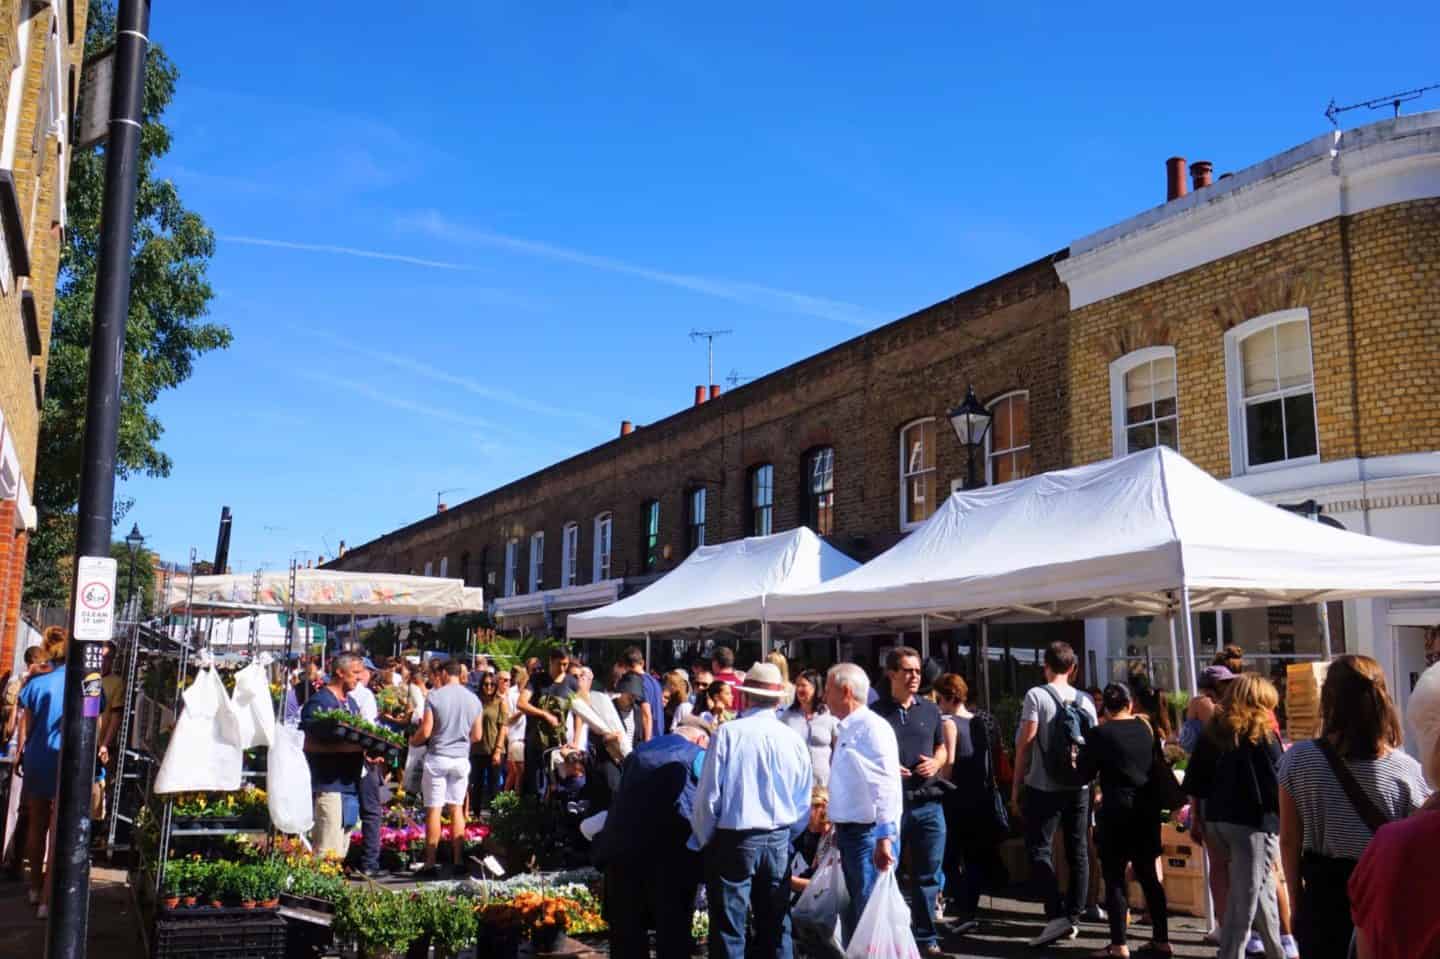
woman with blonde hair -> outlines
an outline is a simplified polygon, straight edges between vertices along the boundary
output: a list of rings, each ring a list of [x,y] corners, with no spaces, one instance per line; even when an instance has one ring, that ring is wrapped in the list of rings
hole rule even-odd
[[[1224,708],[1212,714],[1191,758],[1183,788],[1198,800],[1192,810],[1192,831],[1198,840],[1219,850],[1228,870],[1228,895],[1220,928],[1219,958],[1244,959],[1252,925],[1257,928],[1267,959],[1284,959],[1286,951],[1282,938],[1274,863],[1279,855],[1280,804],[1277,768],[1283,751],[1270,726],[1270,714],[1278,702],[1278,692],[1269,679],[1247,672],[1230,683]]]
[[[674,732],[676,727],[692,714],[694,708],[690,700],[690,684],[686,672],[681,669],[676,669],[665,674],[662,691],[663,711],[663,731],[667,734]]]
[[[1347,882],[1375,833],[1387,823],[1406,818],[1424,805],[1431,792],[1418,762],[1404,752],[1401,723],[1379,664],[1370,657],[1350,654],[1331,661],[1321,692],[1322,735],[1317,739],[1295,744],[1280,763],[1280,844],[1287,884],[1296,898],[1296,928],[1301,955],[1309,959],[1347,956],[1353,928]]]
[[[791,682],[790,677],[787,658],[777,650],[772,650],[766,657],[766,661],[778,668],[785,691],[778,705],[781,710],[788,709],[794,700],[794,688]]]

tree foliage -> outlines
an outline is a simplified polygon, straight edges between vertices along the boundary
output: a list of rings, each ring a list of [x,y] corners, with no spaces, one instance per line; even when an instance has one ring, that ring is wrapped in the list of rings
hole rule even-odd
[[[160,47],[152,44],[147,59],[135,226],[132,236],[131,298],[127,325],[116,473],[121,479],[136,474],[167,476],[172,462],[158,444],[164,428],[149,410],[160,394],[188,380],[197,357],[230,344],[231,332],[222,324],[204,321],[213,292],[207,277],[207,264],[214,251],[214,236],[201,217],[184,206],[173,182],[155,177],[155,163],[169,151],[172,137],[162,118],[174,95],[179,72]],[[41,520],[30,547],[26,586],[26,601],[60,605],[68,602],[66,567],[73,552],[76,507],[79,498],[89,354],[104,183],[104,148],[74,153],[67,194],[68,223],[64,239],[39,440],[35,501]],[[114,13],[109,2],[91,0],[86,36],[87,56],[113,42]],[[131,504],[117,502],[116,522]]]

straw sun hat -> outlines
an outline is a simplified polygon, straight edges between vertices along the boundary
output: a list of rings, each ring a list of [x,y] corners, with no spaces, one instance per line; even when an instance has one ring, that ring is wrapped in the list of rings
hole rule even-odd
[[[778,667],[768,662],[762,662],[754,665],[746,674],[742,684],[737,687],[737,691],[749,696],[777,700],[784,698],[786,691],[786,685]]]

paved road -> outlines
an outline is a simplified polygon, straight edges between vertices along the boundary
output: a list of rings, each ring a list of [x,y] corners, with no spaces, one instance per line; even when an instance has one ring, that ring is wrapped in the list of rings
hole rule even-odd
[[[92,886],[87,955],[106,959],[146,959],[124,871],[92,867]],[[28,904],[26,897],[27,884],[7,879],[0,880],[0,955],[38,959],[44,955],[45,922],[35,918],[35,909]]]

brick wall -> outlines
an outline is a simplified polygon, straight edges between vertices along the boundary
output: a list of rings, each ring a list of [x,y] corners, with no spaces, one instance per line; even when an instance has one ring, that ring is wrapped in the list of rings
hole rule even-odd
[[[982,399],[1020,388],[1031,392],[1032,454],[1037,471],[1063,466],[1069,459],[1063,385],[1066,343],[1062,321],[1069,300],[1047,258],[707,402],[351,551],[333,567],[417,572],[447,556],[450,575],[461,575],[463,554],[470,556],[469,579],[497,591],[503,584],[504,542],[512,536],[521,542],[515,571],[523,592],[528,586],[529,534],[545,530],[544,586],[560,584],[562,526],[572,519],[580,524],[579,582],[590,582],[593,575],[593,518],[607,509],[613,516],[612,576],[640,574],[642,503],[653,498],[660,502],[661,544],[672,549],[658,570],[672,568],[685,556],[688,491],[703,486],[707,491],[707,541],[715,543],[749,534],[748,472],[762,462],[774,465],[774,530],[790,529],[804,522],[802,489],[805,452],[824,445],[834,448],[836,546],[865,559],[899,539],[899,432],[904,425],[923,416],[936,417],[937,495],[942,498],[966,470],[965,455],[945,415],[972,383]]]
[[[1290,308],[1309,309],[1320,456],[1324,461],[1440,449],[1440,409],[1429,386],[1440,358],[1440,304],[1433,293],[1440,284],[1440,201],[1428,200],[1391,206],[1318,224],[1169,278],[1071,312],[1069,323],[1069,387],[1075,463],[1091,462],[1112,456],[1109,363],[1138,348],[1165,344],[1176,348],[1180,451],[1216,476],[1231,475],[1224,342],[1225,330],[1251,318]]]

